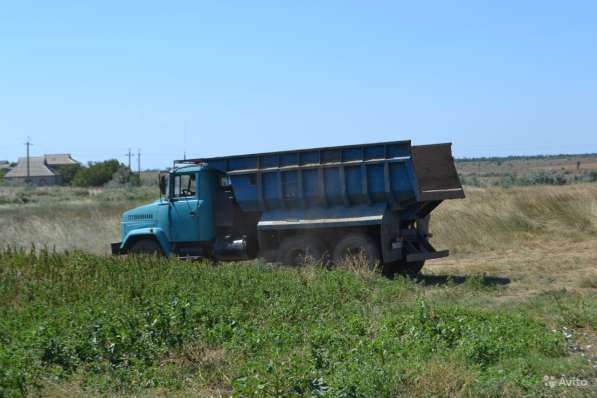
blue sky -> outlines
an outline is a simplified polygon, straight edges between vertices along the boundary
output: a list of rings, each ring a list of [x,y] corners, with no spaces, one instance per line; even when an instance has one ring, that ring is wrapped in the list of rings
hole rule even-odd
[[[414,144],[453,142],[456,157],[526,154],[597,152],[597,2],[564,1],[409,1],[273,1],[269,2],[133,1],[26,1],[4,2],[0,8],[0,158],[13,160],[24,153],[26,136],[32,136],[34,154],[68,152],[81,161],[117,158],[124,161],[127,148],[141,148],[145,167],[164,167],[187,151],[188,156],[208,156],[411,138]]]

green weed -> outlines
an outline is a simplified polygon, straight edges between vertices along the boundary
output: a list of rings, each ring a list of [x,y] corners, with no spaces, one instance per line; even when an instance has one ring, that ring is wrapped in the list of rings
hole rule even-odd
[[[426,299],[404,300],[419,289],[416,282],[399,277],[394,281],[341,269],[327,270],[314,267],[308,270],[274,267],[258,263],[216,265],[144,257],[112,258],[74,252],[63,254],[41,251],[10,250],[0,253],[0,396],[23,396],[55,385],[76,383],[82,391],[92,394],[134,394],[165,389],[193,395],[199,390],[237,396],[301,396],[346,397],[449,394],[508,395],[513,391],[530,393],[539,386],[545,368],[565,357],[564,337],[517,311],[492,311],[432,302]],[[420,379],[426,375],[440,375],[445,363],[453,363],[452,380],[446,385]]]

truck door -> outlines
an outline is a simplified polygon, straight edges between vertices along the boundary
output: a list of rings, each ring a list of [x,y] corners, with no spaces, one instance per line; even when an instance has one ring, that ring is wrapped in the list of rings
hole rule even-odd
[[[193,242],[201,240],[200,227],[200,213],[201,201],[199,199],[199,189],[201,188],[198,183],[197,172],[174,174],[172,185],[172,193],[170,197],[171,202],[170,211],[170,232],[172,241],[177,242]]]

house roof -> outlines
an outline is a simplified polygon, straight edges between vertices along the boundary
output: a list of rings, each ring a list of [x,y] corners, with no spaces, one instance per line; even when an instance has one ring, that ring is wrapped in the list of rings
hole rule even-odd
[[[48,168],[45,163],[45,159],[42,155],[38,157],[30,157],[29,165],[31,177],[47,177],[56,175],[53,171]],[[23,157],[18,159],[17,165],[8,172],[5,176],[5,178],[12,178],[27,177],[27,157]]]
[[[73,159],[72,158],[70,154],[46,154],[45,157],[45,161],[47,165],[52,166],[68,165],[80,163]]]
[[[5,169],[10,168],[10,164],[9,162],[4,160],[0,160],[0,170],[4,170]]]

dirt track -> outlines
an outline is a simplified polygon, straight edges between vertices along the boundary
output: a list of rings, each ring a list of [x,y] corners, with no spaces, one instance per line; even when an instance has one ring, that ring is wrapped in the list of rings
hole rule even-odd
[[[597,238],[578,242],[561,240],[547,241],[532,241],[525,247],[485,252],[478,254],[470,254],[451,256],[444,259],[428,262],[423,269],[423,273],[454,275],[484,274],[491,276],[511,279],[500,298],[521,298],[521,296],[531,296],[546,290],[553,290],[563,288],[570,290],[595,290],[597,286]]]
[[[454,278],[474,274],[481,274],[487,279],[501,285],[500,289],[482,294],[477,300],[490,307],[504,305],[526,305],[543,293],[565,290],[566,295],[577,294],[581,301],[593,303],[597,294],[597,239],[589,239],[581,241],[562,240],[546,241],[533,241],[523,248],[484,252],[477,255],[470,254],[451,256],[444,259],[428,262],[423,269],[423,274],[430,278],[440,275]],[[593,327],[584,327],[570,330],[569,344],[572,355],[587,359],[588,372],[597,380],[597,330]],[[583,305],[580,309],[581,316],[592,317],[590,308]],[[468,299],[463,297],[462,302],[466,305]],[[549,316],[542,319],[549,323]],[[554,313],[563,310],[554,308]],[[549,308],[541,310],[549,312]]]

